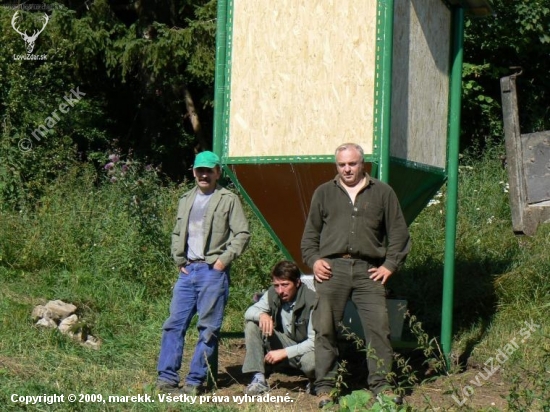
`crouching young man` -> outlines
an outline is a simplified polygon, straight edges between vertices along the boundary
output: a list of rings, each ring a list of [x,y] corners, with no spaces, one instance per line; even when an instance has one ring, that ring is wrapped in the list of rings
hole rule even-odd
[[[274,266],[271,273],[272,285],[257,303],[248,308],[245,314],[245,335],[246,353],[242,373],[253,373],[252,380],[244,392],[249,395],[259,395],[269,390],[266,377],[275,365],[288,366],[300,370],[309,378],[311,383],[315,379],[314,333],[311,321],[311,314],[316,298],[315,293],[302,284],[300,277],[300,271],[295,263],[288,261],[281,261]],[[308,383],[308,389],[313,386]]]

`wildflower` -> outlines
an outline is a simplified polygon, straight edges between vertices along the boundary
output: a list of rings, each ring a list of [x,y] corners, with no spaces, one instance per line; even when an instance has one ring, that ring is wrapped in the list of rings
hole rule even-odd
[[[108,162],[110,163],[107,163],[104,167],[105,170],[109,170],[113,168],[116,165],[112,162]]]
[[[153,168],[151,164],[147,164],[149,165],[146,165],[145,169],[146,171],[150,171],[154,169]]]
[[[115,183],[117,180],[118,179],[114,176],[112,176],[110,180],[112,182],[110,183]]]
[[[429,206],[440,204],[441,202],[439,199],[443,197],[443,193],[440,191],[438,191],[434,197],[428,202],[427,207],[431,207]]]
[[[110,156],[108,157],[111,162],[115,163],[119,161],[120,159],[118,155],[116,154],[110,154],[112,155],[108,155]]]
[[[465,170],[468,171],[468,170],[472,170],[475,169],[471,166],[459,166],[459,172],[461,172]]]
[[[129,167],[127,164],[124,164],[121,169],[122,173],[126,173],[128,171]]]
[[[499,180],[499,185],[502,185],[503,187],[503,191],[504,193],[508,193],[509,191],[509,184],[508,182],[500,181]]]

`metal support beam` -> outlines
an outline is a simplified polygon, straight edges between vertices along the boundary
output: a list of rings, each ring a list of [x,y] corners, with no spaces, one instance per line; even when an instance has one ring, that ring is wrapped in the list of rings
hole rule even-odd
[[[450,93],[448,173],[445,233],[445,253],[442,310],[441,340],[443,352],[447,362],[447,366],[450,367],[450,357],[452,341],[453,308],[454,296],[455,253],[456,239],[457,213],[459,152],[462,84],[463,48],[464,36],[464,10],[460,8],[453,8],[453,32],[452,59]]]

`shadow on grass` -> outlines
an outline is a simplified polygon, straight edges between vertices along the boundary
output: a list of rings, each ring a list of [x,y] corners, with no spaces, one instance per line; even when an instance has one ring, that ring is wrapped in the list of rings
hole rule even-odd
[[[462,352],[459,356],[459,365],[465,366],[467,361],[476,345],[483,339],[496,312],[497,298],[494,281],[499,276],[507,272],[512,263],[512,259],[493,260],[465,260],[457,258],[455,265],[452,331],[454,337],[461,332],[475,330],[475,333],[466,336]],[[388,287],[394,294],[404,297],[408,300],[408,311],[422,323],[422,328],[431,338],[436,337],[440,340],[442,321],[442,307],[444,267],[442,263],[428,258],[420,267],[407,267],[388,283]],[[415,341],[406,321],[403,332],[403,341]]]

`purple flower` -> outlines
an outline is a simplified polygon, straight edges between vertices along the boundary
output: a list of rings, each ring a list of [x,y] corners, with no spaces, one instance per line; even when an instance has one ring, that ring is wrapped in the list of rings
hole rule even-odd
[[[110,183],[115,183],[117,180],[118,179],[114,176],[112,176],[110,180],[112,182]]]
[[[116,154],[112,154],[108,156],[110,161],[115,163],[119,161],[120,159],[118,155]]]
[[[151,164],[147,164],[149,165],[146,165],[145,170],[147,171],[151,171],[153,168]]]
[[[113,168],[116,165],[112,162],[108,162],[110,163],[107,163],[104,167],[105,170],[109,170]]]
[[[127,164],[124,164],[121,169],[122,173],[126,173],[128,171],[129,167]]]

